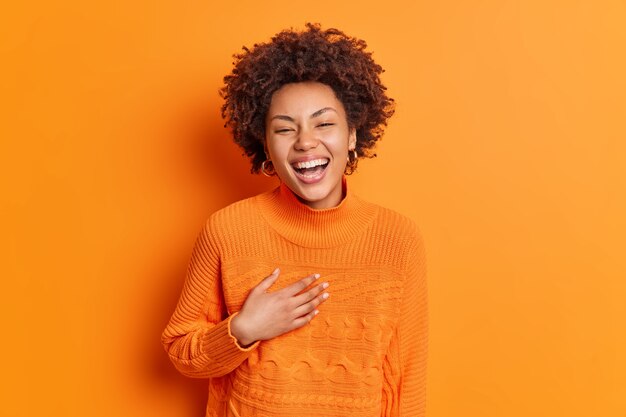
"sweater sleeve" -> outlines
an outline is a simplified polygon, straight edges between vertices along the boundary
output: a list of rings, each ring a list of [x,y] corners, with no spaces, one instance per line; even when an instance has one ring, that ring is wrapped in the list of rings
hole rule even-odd
[[[196,378],[209,378],[223,376],[234,370],[249,356],[250,352],[258,346],[259,341],[246,348],[242,348],[231,332],[230,327],[231,320],[237,313],[225,318],[225,308],[221,282],[219,249],[209,219],[200,233],[195,244],[188,267],[182,292],[174,312],[161,337],[162,344],[176,368],[184,375]]]
[[[383,364],[383,416],[390,417],[410,416],[415,417],[425,417],[426,413],[427,354],[428,342],[428,305],[425,251],[421,235],[417,229],[414,239],[409,240],[406,267],[406,274],[403,288],[399,319]]]

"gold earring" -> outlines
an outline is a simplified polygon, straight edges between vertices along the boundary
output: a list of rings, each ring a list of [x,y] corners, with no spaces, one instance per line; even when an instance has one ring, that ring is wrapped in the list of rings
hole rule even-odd
[[[346,167],[344,171],[344,174],[349,175],[353,173],[356,169],[358,161],[358,155],[357,151],[353,149],[353,150],[349,152],[347,159],[347,163]],[[353,158],[350,157],[353,156]]]
[[[271,177],[275,175],[276,174],[274,168],[273,164],[270,159],[267,159],[263,161],[261,165],[261,170],[264,175],[268,177]],[[268,163],[270,163],[272,167],[271,171],[266,171],[266,163],[270,162]]]

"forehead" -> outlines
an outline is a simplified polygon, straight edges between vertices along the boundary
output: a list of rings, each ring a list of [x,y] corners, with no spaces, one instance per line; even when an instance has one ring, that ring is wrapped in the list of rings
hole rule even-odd
[[[286,84],[279,89],[273,94],[268,112],[268,118],[278,114],[291,115],[303,114],[308,116],[320,109],[327,107],[332,107],[340,114],[344,114],[344,109],[342,104],[337,98],[332,88],[323,83],[306,81],[308,82],[303,82]]]

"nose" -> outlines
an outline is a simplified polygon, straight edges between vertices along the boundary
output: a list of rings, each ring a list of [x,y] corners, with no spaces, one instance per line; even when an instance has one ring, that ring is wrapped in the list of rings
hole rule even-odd
[[[298,150],[305,151],[316,147],[320,140],[316,136],[314,130],[305,128],[306,129],[301,129],[294,144],[294,148]]]

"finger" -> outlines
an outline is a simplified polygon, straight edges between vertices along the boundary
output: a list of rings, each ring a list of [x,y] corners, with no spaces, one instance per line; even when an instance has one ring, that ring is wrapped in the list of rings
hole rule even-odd
[[[299,293],[308,287],[312,283],[321,276],[318,274],[312,274],[288,286],[281,290],[286,296],[293,296]]]
[[[297,308],[293,310],[294,316],[296,317],[300,317],[304,315],[309,314],[317,309],[317,307],[329,298],[329,293],[323,293],[307,303],[303,304]]]
[[[328,287],[330,285],[326,282],[316,286],[308,291],[294,297],[292,300],[294,306],[297,307],[310,301],[313,299]]]
[[[280,269],[276,268],[272,273],[272,274],[262,280],[255,288],[257,290],[261,292],[264,292],[268,290],[276,281],[280,273]]]
[[[296,319],[292,322],[293,326],[293,330],[294,329],[302,327],[310,322],[319,312],[318,310],[314,310],[309,313]]]

